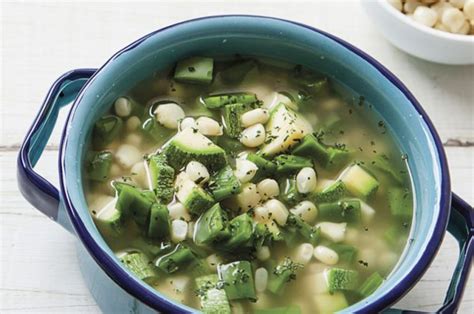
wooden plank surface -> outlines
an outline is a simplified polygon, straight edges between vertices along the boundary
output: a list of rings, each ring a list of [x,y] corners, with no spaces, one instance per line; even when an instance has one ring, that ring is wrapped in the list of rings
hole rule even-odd
[[[474,66],[454,67],[433,64],[409,56],[392,47],[377,33],[375,28],[366,18],[357,1],[342,0],[341,1],[293,1],[291,6],[285,1],[241,1],[233,3],[226,1],[166,1],[141,3],[117,1],[89,2],[85,3],[41,1],[1,2],[1,38],[0,42],[2,74],[0,93],[0,172],[0,312],[61,313],[101,313],[84,284],[78,269],[75,253],[74,238],[33,209],[20,195],[16,186],[15,159],[17,150],[49,86],[61,73],[74,68],[99,66],[116,51],[135,39],[160,27],[198,16],[231,13],[243,13],[275,16],[299,21],[323,29],[351,42],[374,56],[398,76],[412,91],[430,115],[446,145],[454,191],[473,204],[474,152],[473,112],[474,100]],[[451,237],[446,237],[437,258],[419,284],[399,303],[399,307],[421,310],[435,310],[441,303],[457,257],[457,245]],[[56,130],[39,165],[40,172],[57,183],[57,149],[60,131]],[[474,309],[474,277],[471,273],[471,282],[465,294],[460,313],[472,313]],[[66,113],[62,112],[58,125],[62,125]]]

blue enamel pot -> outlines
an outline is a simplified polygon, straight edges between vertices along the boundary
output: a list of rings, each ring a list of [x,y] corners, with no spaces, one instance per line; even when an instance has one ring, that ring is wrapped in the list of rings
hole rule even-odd
[[[474,216],[472,207],[451,192],[448,168],[442,144],[430,120],[416,99],[396,77],[370,56],[341,39],[317,29],[297,23],[268,17],[250,16],[212,16],[179,23],[154,32],[136,41],[117,53],[99,69],[82,69],[70,71],[59,78],[52,86],[21,148],[18,160],[18,182],[20,190],[31,204],[77,236],[80,265],[86,282],[99,306],[106,313],[191,312],[195,310],[168,299],[136,278],[124,268],[108,247],[95,226],[88,211],[83,191],[81,167],[87,140],[96,119],[104,114],[114,99],[154,72],[190,55],[229,55],[237,53],[272,58],[303,65],[324,73],[366,99],[383,118],[402,151],[407,154],[415,191],[415,213],[410,241],[403,257],[386,281],[373,295],[346,309],[345,312],[360,312],[397,311],[389,307],[410,290],[428,268],[438,249],[447,229],[459,242],[460,256],[441,311],[451,313],[458,307],[472,262],[474,247]],[[59,109],[72,103],[63,133],[59,156],[60,187],[55,187],[33,170],[41,155],[56,121]]]

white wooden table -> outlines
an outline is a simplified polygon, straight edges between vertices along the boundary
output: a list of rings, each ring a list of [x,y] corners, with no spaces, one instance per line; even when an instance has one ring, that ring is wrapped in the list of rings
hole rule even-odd
[[[1,171],[0,190],[0,312],[65,313],[99,313],[100,311],[85,286],[78,269],[74,245],[75,239],[35,210],[19,194],[16,183],[15,161],[20,143],[50,85],[59,75],[68,70],[83,67],[98,67],[116,51],[150,31],[186,19],[207,15],[234,13],[269,15],[295,20],[318,27],[349,41],[369,53],[389,68],[408,86],[425,108],[439,131],[448,155],[454,191],[473,205],[474,101],[474,66],[457,67],[438,65],[413,58],[390,46],[367,20],[357,1],[290,1],[257,1],[202,1],[184,2],[175,0],[150,3],[103,2],[95,3],[22,1],[17,3],[1,3],[1,26],[2,86],[0,90],[1,129],[0,156]],[[437,257],[429,270],[417,286],[398,303],[399,307],[421,310],[435,310],[441,303],[457,257],[457,245],[451,236],[447,236]],[[40,172],[57,183],[57,151],[60,129],[65,115],[64,111],[39,166]],[[474,277],[471,273],[471,283],[466,291],[460,312],[474,313]]]

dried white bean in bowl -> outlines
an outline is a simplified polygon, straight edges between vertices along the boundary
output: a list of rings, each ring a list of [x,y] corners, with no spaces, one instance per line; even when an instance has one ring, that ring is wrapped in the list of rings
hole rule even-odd
[[[275,197],[279,195],[280,191],[278,183],[276,180],[267,178],[261,181],[257,184],[257,189],[262,199],[263,200],[267,200],[267,199]]]
[[[121,117],[126,117],[130,115],[132,110],[132,106],[130,101],[128,98],[124,97],[119,97],[114,103],[114,109],[116,114]]]
[[[207,168],[201,163],[196,161],[192,161],[187,164],[186,169],[186,173],[191,180],[198,184],[202,184],[207,182],[208,180],[209,182],[210,175]]]
[[[211,118],[207,117],[201,117],[196,120],[196,126],[199,132],[204,135],[209,136],[219,136],[223,135],[223,129],[221,125],[215,120]]]
[[[154,112],[156,118],[159,123],[167,128],[172,129],[177,129],[179,121],[183,119],[185,116],[184,110],[176,103],[170,103],[166,104],[162,104],[158,105]]]
[[[244,145],[252,148],[257,147],[261,145],[265,142],[265,136],[266,138],[265,130],[264,126],[261,124],[256,124],[254,125],[249,127],[243,130],[240,137],[240,142]]]
[[[315,190],[317,184],[316,173],[314,169],[309,167],[306,167],[301,169],[298,173],[296,177],[296,184],[298,192],[302,193],[304,194],[309,193]]]
[[[268,110],[260,108],[259,108],[248,111],[241,116],[241,123],[243,127],[248,127],[257,124],[264,124],[268,121],[269,117],[269,115]]]

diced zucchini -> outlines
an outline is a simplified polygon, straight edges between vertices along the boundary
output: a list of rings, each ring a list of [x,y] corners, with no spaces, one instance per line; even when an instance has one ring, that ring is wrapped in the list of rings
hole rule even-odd
[[[187,59],[179,61],[176,66],[174,74],[174,79],[179,82],[185,83],[200,84],[211,84],[213,77],[213,59],[204,57],[192,57]]]
[[[123,127],[123,123],[122,119],[116,116],[112,115],[108,115],[102,117],[95,123],[93,131],[93,136],[92,136],[95,147],[101,147],[105,146],[113,141],[120,133]]]
[[[211,178],[208,186],[211,193],[215,200],[216,201],[220,201],[237,194],[241,192],[241,186],[240,182],[234,174],[233,169],[229,166],[225,166],[214,175]]]
[[[386,231],[384,232],[383,236],[385,240],[389,245],[393,247],[398,248],[402,247],[405,243],[407,235],[407,230],[402,229],[405,227],[396,225],[391,225],[393,226],[388,227]]]
[[[151,140],[157,145],[162,145],[175,133],[175,129],[170,129],[165,127],[158,122],[155,117],[146,117],[140,128],[143,134]]]
[[[169,164],[174,168],[178,170],[181,169],[191,161],[197,161],[201,163],[211,170],[218,170],[227,164],[225,151],[196,130],[191,128],[186,128],[177,134],[166,146],[163,151]]]
[[[355,290],[358,286],[358,272],[351,270],[339,268],[332,268],[325,273],[325,274],[329,291],[331,293],[338,291],[351,291]]]
[[[318,218],[324,221],[339,222],[359,222],[361,219],[361,202],[356,199],[346,199],[335,202],[319,204],[318,207]]]
[[[314,73],[300,66],[296,66],[292,76],[290,76],[293,82],[303,88],[308,92],[314,95],[319,95],[328,91],[329,89],[329,82],[328,78]]]
[[[151,156],[149,163],[149,168],[151,180],[152,187],[158,200],[165,204],[169,203],[173,199],[174,193],[174,180],[175,172],[173,168],[169,166],[166,160],[166,156],[162,154]]]
[[[244,213],[232,219],[229,224],[229,228],[231,235],[229,239],[223,243],[223,249],[227,250],[231,250],[244,248],[248,246],[252,242],[253,230],[253,220],[248,214]]]
[[[116,199],[114,199],[107,204],[95,215],[95,220],[102,232],[104,232],[110,235],[115,236],[121,234],[123,230],[123,219],[122,212],[116,209]]]
[[[152,205],[150,212],[150,219],[147,236],[151,238],[158,238],[162,239],[168,236],[170,232],[170,223],[169,212],[166,206],[158,203]]]
[[[230,104],[250,104],[254,103],[258,101],[256,95],[251,93],[231,93],[229,94],[210,95],[202,98],[202,101],[205,107],[211,109],[218,109]]]
[[[225,83],[230,84],[237,84],[241,82],[247,74],[250,71],[258,65],[254,60],[247,60],[245,61],[241,61],[219,72],[220,77]]]
[[[342,165],[348,161],[350,156],[350,152],[343,148],[328,146],[324,144],[313,134],[309,134],[304,137],[302,141],[298,146],[293,149],[292,153],[296,155],[301,156],[310,157],[314,159],[322,166],[326,168],[331,168],[338,167]]]
[[[279,198],[285,203],[289,206],[293,206],[300,202],[302,200],[303,196],[298,192],[296,184],[296,180],[294,177],[290,178],[289,178],[281,180],[279,186],[280,184],[280,194]]]
[[[252,181],[257,182],[263,179],[271,177],[275,172],[276,170],[276,164],[254,153],[249,153],[247,156],[247,160],[252,161],[258,168],[258,169]]]
[[[223,118],[225,131],[228,136],[232,138],[238,138],[240,135],[243,129],[241,122],[241,116],[246,112],[256,108],[260,105],[257,103],[236,103],[234,104],[229,104],[224,107]]]
[[[339,262],[350,264],[353,262],[357,255],[357,249],[353,246],[348,244],[336,243],[332,243],[328,245],[328,247],[338,253],[339,258]]]
[[[379,186],[377,179],[370,174],[364,169],[360,165],[354,164],[345,170],[341,176],[341,180],[345,185],[348,191],[352,194],[356,196],[364,199],[368,198],[376,192]]]
[[[291,281],[296,279],[296,273],[302,266],[301,264],[295,263],[290,259],[286,258],[285,260],[274,268],[269,271],[269,277],[267,287],[268,290],[274,294],[278,295],[282,295],[287,283]]]
[[[335,112],[331,112],[325,117],[323,126],[325,131],[332,131],[340,126],[343,121],[340,116],[340,115]]]
[[[108,180],[109,176],[110,169],[112,164],[112,153],[108,151],[102,151],[100,152],[88,152],[85,167],[86,175],[89,180],[100,182],[104,182]]]
[[[311,196],[315,203],[327,203],[336,201],[343,197],[345,194],[346,189],[345,185],[341,180],[337,180],[322,189],[321,191],[313,193]]]
[[[371,164],[378,170],[383,172],[387,174],[399,184],[403,184],[404,180],[404,175],[401,171],[401,170],[396,169],[394,164],[390,162],[390,158],[386,155],[382,154],[383,155],[378,155],[373,161]]]
[[[190,249],[190,248],[182,244],[178,244],[175,249],[171,252],[158,258],[155,262],[156,267],[165,273],[170,274],[180,270],[184,269],[193,264],[197,261],[197,259],[193,252]]]
[[[302,220],[298,215],[290,214],[288,218],[287,224],[287,228],[293,228],[300,236],[305,242],[313,244],[311,245],[316,245],[319,241],[320,236],[320,232],[319,228],[316,228],[311,226]]]
[[[247,261],[238,261],[231,263],[218,266],[218,271],[220,279],[223,281],[226,294],[229,300],[234,300],[247,299],[255,301],[256,299],[256,293],[254,283],[253,273],[251,264]]]
[[[319,294],[315,295],[314,299],[315,309],[317,313],[326,314],[332,314],[341,310],[349,306],[345,296],[342,292],[336,292],[331,294],[327,293],[328,294]]]
[[[219,204],[215,204],[215,205],[206,211],[197,221],[195,225],[194,237],[194,241],[197,245],[210,244],[216,241],[221,241],[228,238],[230,236],[230,232],[227,226],[228,222],[228,218],[226,213]]]
[[[308,167],[312,168],[313,164],[311,160],[307,158],[293,155],[281,154],[274,158],[274,161],[276,165],[276,170],[278,174],[284,174],[295,173],[303,168]]]
[[[284,104],[281,103],[271,110],[269,122],[266,125],[266,141],[264,146],[262,147],[261,152],[265,156],[272,156],[289,150],[298,143],[308,134],[313,132],[311,125],[300,115],[292,110],[287,108]]]
[[[153,265],[146,256],[146,255],[140,252],[131,252],[133,253],[128,253],[121,257],[120,260],[128,270],[135,274],[138,278],[142,280],[146,280],[157,276],[153,268]]]
[[[199,215],[206,210],[212,206],[215,202],[212,196],[201,187],[191,180],[185,173],[181,173],[177,178],[175,183],[176,189],[176,196],[179,201],[189,210],[189,212],[195,215]]]
[[[201,308],[204,314],[231,314],[230,306],[224,288],[220,282],[217,274],[208,275],[196,278],[197,293],[201,301]]]
[[[300,314],[302,313],[300,308],[296,305],[288,305],[290,306],[274,308],[266,309],[258,309],[253,312],[255,314]]]
[[[130,185],[124,184],[120,185],[120,189],[117,189],[118,193],[118,198],[116,206],[117,209],[126,216],[131,215],[136,223],[141,226],[146,226],[149,218],[150,213],[150,209],[153,203],[153,201],[150,196],[136,188]]]
[[[387,194],[388,196],[388,204],[390,209],[393,216],[400,218],[408,218],[412,216],[412,211],[413,207],[412,202],[410,195],[410,191],[408,189],[396,188],[389,189]]]
[[[349,161],[351,154],[351,152],[344,148],[341,148],[329,146],[330,147],[327,147],[328,160],[326,164],[322,164],[324,167],[332,169],[332,168],[339,167],[344,165]]]
[[[220,136],[216,138],[214,138],[214,139],[217,145],[220,147],[225,151],[227,155],[233,158],[237,157],[239,153],[240,153],[247,148],[239,141],[239,140],[231,138],[227,136]]]
[[[378,272],[375,272],[369,276],[364,282],[361,287],[360,286],[359,292],[362,296],[367,297],[369,296],[383,283],[384,279]]]

